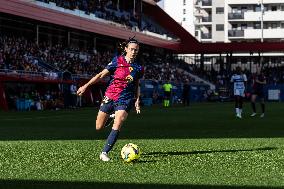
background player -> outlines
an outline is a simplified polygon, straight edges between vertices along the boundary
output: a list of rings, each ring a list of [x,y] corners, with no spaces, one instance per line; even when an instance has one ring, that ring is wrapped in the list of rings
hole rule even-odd
[[[109,135],[106,143],[99,158],[103,161],[110,161],[108,154],[116,142],[122,125],[126,119],[130,110],[133,105],[134,97],[136,98],[135,105],[137,113],[140,113],[140,98],[139,80],[143,74],[143,69],[135,60],[139,50],[139,45],[138,41],[132,38],[122,45],[124,47],[124,51],[123,55],[118,56],[114,57],[112,61],[106,66],[106,68],[94,77],[87,83],[78,89],[77,94],[82,95],[89,86],[96,83],[100,80],[108,75],[111,75],[111,80],[106,90],[104,98],[99,110],[96,121],[96,129],[101,130],[104,126],[111,113],[114,111],[115,113],[114,124],[113,122],[112,130]]]
[[[247,79],[246,75],[242,73],[241,67],[237,67],[236,69],[236,73],[232,75],[231,80],[230,80],[233,84],[234,89],[235,105],[236,117],[238,118],[242,118],[242,114],[243,98],[245,95],[245,91]]]
[[[264,117],[265,110],[264,95],[264,86],[266,83],[266,78],[263,72],[260,71],[262,70],[259,70],[253,79],[252,93],[251,100],[251,104],[253,112],[251,115],[252,117],[256,116],[256,107],[255,102],[257,97],[259,97],[261,105],[262,115],[261,113],[260,117]]]

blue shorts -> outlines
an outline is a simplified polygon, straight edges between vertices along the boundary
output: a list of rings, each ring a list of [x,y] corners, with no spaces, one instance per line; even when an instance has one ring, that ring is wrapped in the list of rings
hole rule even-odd
[[[118,110],[124,110],[128,113],[131,109],[134,103],[133,104],[133,99],[127,100],[121,101],[123,100],[114,101],[108,98],[109,97],[104,97],[104,98],[100,106],[100,108],[99,110],[103,112],[108,114],[112,114],[114,112]]]

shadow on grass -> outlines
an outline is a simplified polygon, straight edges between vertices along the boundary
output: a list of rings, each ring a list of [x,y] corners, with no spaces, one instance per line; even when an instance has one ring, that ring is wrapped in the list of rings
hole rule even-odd
[[[121,183],[114,183],[106,182],[108,183],[98,182],[78,182],[56,181],[44,181],[24,180],[0,180],[0,188],[11,189],[17,188],[18,189],[105,189],[109,188],[114,189],[148,189],[152,188],[159,189],[223,189],[230,188],[234,189],[238,188],[243,189],[263,188],[280,189],[280,187],[268,187],[258,186],[260,187],[254,186],[228,186],[200,185],[177,185],[155,184],[143,184]]]
[[[263,119],[247,117],[241,120],[236,120],[231,111],[231,107],[224,107],[221,105],[213,104],[209,106],[203,105],[193,106],[189,108],[173,108],[166,111],[156,108],[146,109],[142,116],[132,113],[127,120],[120,135],[119,139],[189,139],[212,138],[280,138],[284,137],[283,120],[281,116],[284,106],[281,104],[274,106],[273,112]],[[0,141],[11,140],[101,140],[105,140],[111,130],[111,126],[105,129],[101,132],[96,131],[95,125],[96,111],[90,110],[80,110],[76,111],[56,111],[3,113],[0,116]]]
[[[177,156],[175,155],[180,156],[196,154],[202,154],[219,153],[232,153],[241,152],[264,151],[277,150],[277,148],[273,147],[266,147],[264,148],[246,149],[228,150],[221,150],[203,151],[198,151],[180,152],[155,152],[143,153],[143,156]]]

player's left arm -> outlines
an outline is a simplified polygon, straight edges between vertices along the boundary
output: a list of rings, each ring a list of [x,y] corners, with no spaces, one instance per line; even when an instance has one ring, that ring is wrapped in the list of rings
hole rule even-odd
[[[266,77],[264,77],[263,80],[264,81],[260,81],[257,77],[256,81],[257,83],[265,85],[266,83]]]
[[[140,107],[140,92],[139,79],[138,79],[135,84],[135,88],[136,88],[135,92],[135,96],[136,100],[135,103],[135,107],[137,114],[140,114],[140,110],[141,112]]]
[[[267,78],[264,76],[263,84],[265,84],[263,85],[267,84]]]
[[[247,84],[248,82],[246,74],[244,74],[243,78],[244,76],[244,80],[245,92],[247,89]]]

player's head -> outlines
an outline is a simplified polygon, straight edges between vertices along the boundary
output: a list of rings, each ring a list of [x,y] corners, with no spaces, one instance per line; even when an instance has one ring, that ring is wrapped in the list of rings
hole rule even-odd
[[[127,42],[124,50],[126,54],[126,58],[127,57],[131,59],[135,59],[139,51],[139,42],[133,37],[134,38],[130,38]]]
[[[124,42],[120,43],[118,49],[120,53],[131,59],[135,59],[138,53],[139,49],[139,43],[134,37]]]
[[[236,67],[236,72],[237,74],[241,74],[242,72],[242,70],[240,66]]]
[[[256,72],[256,74],[261,75],[262,73],[261,68],[258,68]]]

